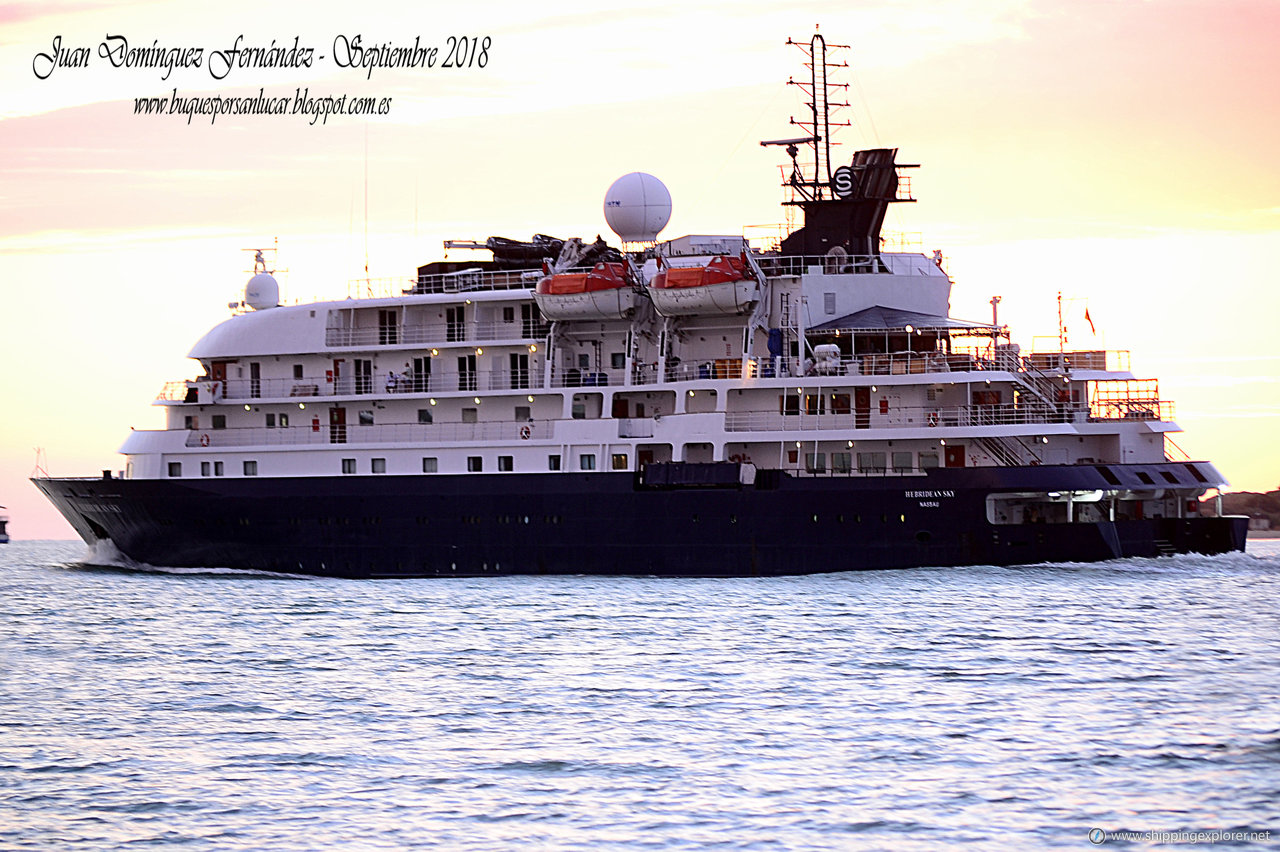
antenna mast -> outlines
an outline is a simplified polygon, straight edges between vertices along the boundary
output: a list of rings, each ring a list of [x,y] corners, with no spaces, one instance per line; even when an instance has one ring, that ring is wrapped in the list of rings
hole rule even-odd
[[[849,107],[847,100],[848,83],[834,83],[829,80],[829,68],[848,68],[848,62],[834,62],[828,59],[828,49],[833,52],[848,49],[849,45],[828,45],[822,35],[816,32],[807,43],[797,42],[789,38],[786,44],[795,45],[805,53],[807,60],[804,64],[812,71],[809,83],[789,79],[787,84],[797,86],[806,96],[810,114],[808,119],[791,118],[790,123],[807,131],[809,136],[801,139],[781,141],[788,144],[787,151],[793,161],[793,170],[788,183],[793,191],[792,203],[797,203],[796,194],[806,201],[822,200],[829,192],[832,173],[830,149],[832,128],[850,127],[851,121],[832,121],[832,112]],[[813,152],[813,176],[806,176],[796,159],[796,143],[808,144]],[[832,101],[832,90],[840,90],[836,100]]]

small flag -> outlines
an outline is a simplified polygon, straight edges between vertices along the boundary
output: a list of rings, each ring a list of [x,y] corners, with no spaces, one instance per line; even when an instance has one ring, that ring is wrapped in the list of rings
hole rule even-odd
[[[1090,326],[1092,332],[1096,337],[1096,328],[1092,319],[1091,318],[1088,308],[1086,306],[1084,317]]]

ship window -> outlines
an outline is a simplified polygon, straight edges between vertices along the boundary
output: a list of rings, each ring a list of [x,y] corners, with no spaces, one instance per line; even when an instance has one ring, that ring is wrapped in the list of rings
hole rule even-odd
[[[211,463],[207,461],[201,462],[201,476],[206,477],[211,476]]]
[[[852,454],[847,452],[834,452],[831,458],[833,472],[838,473],[849,473],[851,469]]]
[[[911,471],[913,466],[912,463],[912,452],[893,452],[891,457],[893,470],[898,472]]]
[[[836,293],[832,292],[826,292],[824,295],[824,313],[827,315],[835,315],[836,311]]]
[[[578,365],[579,369],[586,370],[590,369],[591,365],[589,353],[579,353],[578,358]]]
[[[613,470],[622,470],[624,471],[629,469],[629,463],[628,454],[624,453],[613,453],[611,459],[611,466]]]
[[[476,408],[462,408],[462,423],[476,423],[478,419]]]
[[[374,423],[374,413],[370,410],[358,411],[358,421],[360,426],[373,425]]]
[[[265,413],[265,424],[267,428],[275,428],[276,424],[276,415],[273,413]]]
[[[817,415],[825,412],[825,398],[819,394],[807,394],[805,397],[805,413],[809,415]]]
[[[282,413],[278,415],[278,424],[280,428],[285,428],[289,426],[289,415],[286,413]]]
[[[514,419],[518,422],[528,422],[531,418],[531,410],[529,406],[516,406],[514,410]]]
[[[498,471],[508,472],[513,471],[513,456],[498,456]]]
[[[187,430],[195,430],[199,428],[198,423],[198,417],[187,415],[184,419],[184,425]]]
[[[858,468],[860,472],[867,473],[883,473],[886,468],[886,454],[882,452],[866,452],[857,454]]]
[[[620,352],[611,353],[611,365],[613,369],[625,369],[625,354]]]
[[[1120,481],[1108,467],[1100,466],[1097,469],[1099,472],[1108,483],[1112,485],[1120,485]]]
[[[798,451],[793,449],[788,451],[787,455],[788,463],[792,464],[796,464],[798,459]]]
[[[258,472],[258,464],[256,460],[245,460],[243,463],[243,476],[256,476]]]
[[[352,474],[356,473],[356,460],[353,458],[345,458],[341,460],[341,468],[343,474]]]
[[[1145,484],[1152,485],[1155,483],[1150,476],[1150,475],[1143,471],[1139,471],[1137,474],[1139,480]]]
[[[918,457],[920,470],[938,468],[939,466],[939,457],[937,453],[922,453]]]
[[[548,470],[553,471],[557,471],[561,470],[561,456],[558,454],[552,454],[548,456]]]
[[[300,364],[294,364],[293,367],[293,378],[296,380],[300,380],[304,378],[303,370],[303,366]]]
[[[386,458],[373,458],[371,461],[371,472],[375,474],[382,474],[386,473]]]
[[[182,476],[182,462],[168,462],[168,476],[175,478]]]
[[[1208,482],[1207,478],[1192,464],[1185,464],[1184,467],[1190,472],[1197,482],[1204,483]]]
[[[433,416],[430,409],[417,409],[417,422],[421,424],[429,424],[433,422]]]
[[[851,398],[849,394],[844,394],[832,393],[830,399],[830,411],[834,414],[847,414],[851,413]]]
[[[585,453],[580,456],[580,469],[585,471],[596,470],[596,459],[595,454]]]
[[[572,419],[585,419],[586,414],[585,402],[579,399],[575,395],[575,397],[572,403],[571,414]]]
[[[467,470],[470,472],[482,472],[483,468],[483,462],[482,457],[476,456],[467,457]]]
[[[226,415],[222,414],[212,415],[212,429],[226,429]]]
[[[1178,482],[1177,478],[1170,472],[1166,470],[1159,471],[1162,476],[1168,483],[1173,484],[1177,484]]]
[[[214,461],[214,477],[220,477],[224,475],[224,463],[221,461]]]
[[[438,461],[437,457],[422,457],[422,471],[425,473],[436,473],[438,470]]]
[[[780,410],[783,415],[799,415],[800,411],[800,397],[796,394],[788,394],[780,397]]]
[[[502,312],[503,323],[514,323],[514,308],[509,306],[507,307],[503,307]]]
[[[825,472],[826,468],[826,453],[807,453],[805,457],[805,466],[807,471],[811,473],[816,473]]]

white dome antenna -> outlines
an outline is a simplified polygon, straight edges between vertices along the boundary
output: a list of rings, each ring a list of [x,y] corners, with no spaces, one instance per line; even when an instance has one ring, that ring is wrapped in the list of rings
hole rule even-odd
[[[652,243],[669,221],[671,213],[671,197],[667,187],[657,178],[644,172],[634,172],[616,179],[606,193],[604,204],[604,215],[608,225],[624,243]]]

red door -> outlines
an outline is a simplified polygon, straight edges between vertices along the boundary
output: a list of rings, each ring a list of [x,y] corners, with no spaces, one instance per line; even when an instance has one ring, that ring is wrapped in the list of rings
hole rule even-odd
[[[331,443],[346,443],[346,431],[345,408],[335,407],[329,410],[330,439]]]
[[[854,391],[855,428],[864,429],[870,427],[871,390],[867,387],[856,387]]]
[[[956,468],[965,467],[965,449],[964,445],[949,445],[945,447],[945,466],[948,468]]]

